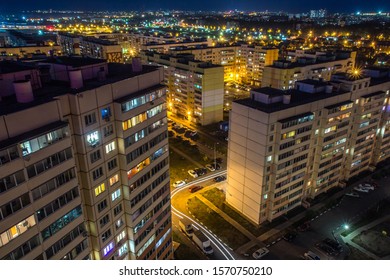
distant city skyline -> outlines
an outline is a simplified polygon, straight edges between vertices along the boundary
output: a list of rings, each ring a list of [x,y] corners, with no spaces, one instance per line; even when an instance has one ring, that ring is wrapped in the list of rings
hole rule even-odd
[[[15,2],[9,1],[1,5],[0,11],[19,11],[43,9],[57,9],[94,11],[103,10],[117,11],[122,10],[136,10],[141,11],[165,9],[217,11],[234,10],[234,9],[246,11],[256,10],[257,11],[263,11],[267,10],[276,12],[281,11],[295,13],[305,12],[315,9],[325,9],[331,12],[350,12],[365,11],[367,12],[388,11],[390,5],[388,1],[382,0],[372,1],[356,0],[336,1],[316,2],[307,0],[299,1],[291,1],[285,0],[260,2],[253,0],[243,0],[239,1],[227,0],[220,0],[208,1],[204,0],[192,1],[164,0],[151,0],[147,1],[135,0],[131,1],[123,0],[108,1],[98,0],[70,1],[60,2],[50,2],[46,0],[21,0]]]

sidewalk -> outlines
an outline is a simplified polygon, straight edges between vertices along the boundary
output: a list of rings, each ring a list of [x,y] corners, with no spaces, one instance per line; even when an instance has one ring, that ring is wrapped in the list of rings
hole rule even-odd
[[[363,232],[389,219],[390,219],[390,215],[387,215],[370,223],[363,226],[355,230],[351,233],[349,234],[345,237],[341,235],[340,236],[344,243],[350,245],[363,252],[368,256],[373,259],[377,260],[382,259],[378,257],[378,256],[362,247],[354,242],[352,240],[357,236]],[[388,260],[388,257],[383,258]]]

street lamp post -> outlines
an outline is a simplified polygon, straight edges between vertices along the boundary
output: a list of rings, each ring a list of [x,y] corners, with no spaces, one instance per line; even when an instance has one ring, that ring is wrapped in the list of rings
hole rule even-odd
[[[216,145],[220,143],[216,142],[214,144],[214,169],[216,169]]]

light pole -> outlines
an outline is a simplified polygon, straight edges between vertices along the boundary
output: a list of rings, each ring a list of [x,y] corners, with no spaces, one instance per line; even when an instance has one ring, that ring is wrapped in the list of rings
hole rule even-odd
[[[216,167],[216,145],[220,143],[216,142],[214,144],[214,169],[218,169]]]

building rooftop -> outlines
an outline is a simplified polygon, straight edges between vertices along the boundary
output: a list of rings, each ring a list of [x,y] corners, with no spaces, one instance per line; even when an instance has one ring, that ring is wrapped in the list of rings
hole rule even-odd
[[[83,81],[83,87],[79,89],[71,89],[69,82],[63,81],[52,81],[43,85],[43,87],[33,91],[34,97],[34,101],[27,103],[17,103],[15,95],[5,97],[0,103],[0,115],[4,115],[9,114],[42,104],[54,99],[54,97],[66,94],[75,94],[100,87],[104,85],[113,83],[150,72],[155,71],[160,67],[144,65],[142,67],[142,71],[138,72],[134,72],[132,69],[132,65],[128,64],[112,63],[108,63],[108,74],[104,80],[100,80],[96,78]]]
[[[6,60],[2,60],[4,61],[0,61],[0,74],[4,74],[17,72],[35,69],[36,68],[19,62],[10,61]]]
[[[340,94],[347,93],[348,91],[339,90],[338,92],[334,92],[328,93],[324,92],[316,93],[308,93],[296,90],[290,90],[286,91],[278,90],[273,93],[269,88],[261,88],[261,92],[259,88],[259,92],[267,94],[271,94],[275,96],[274,94],[281,95],[285,94],[287,95],[291,95],[290,103],[284,104],[282,101],[268,104],[253,100],[250,98],[243,99],[234,101],[234,102],[269,114],[302,105],[306,104],[320,100],[333,97]],[[276,90],[275,88],[271,90]]]
[[[65,65],[74,67],[78,67],[96,64],[103,63],[107,61],[103,59],[98,59],[89,57],[75,56],[61,56],[59,57],[51,57],[46,60],[42,61],[47,63]]]

